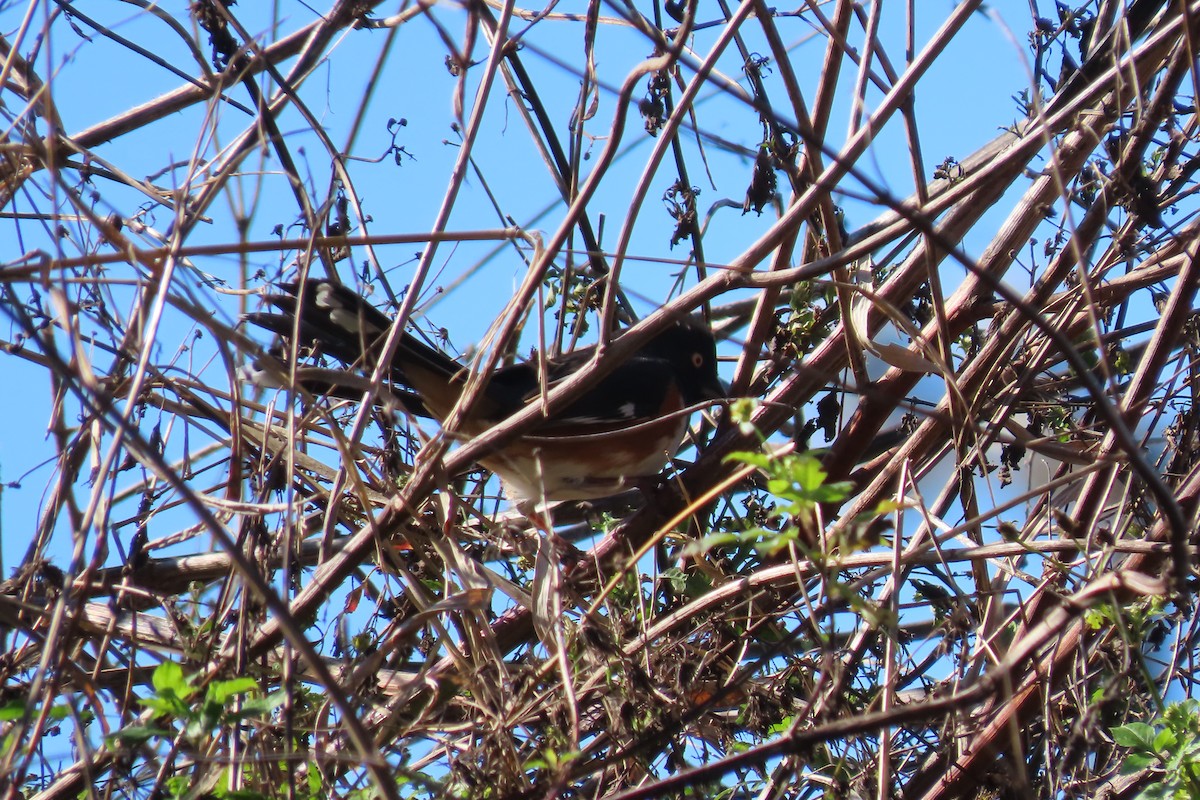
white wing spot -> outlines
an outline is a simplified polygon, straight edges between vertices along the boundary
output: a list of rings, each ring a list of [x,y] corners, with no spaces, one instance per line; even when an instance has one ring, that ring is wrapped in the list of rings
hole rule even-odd
[[[362,332],[363,325],[361,317],[356,313],[348,311],[342,308],[332,308],[329,314],[330,320],[347,331],[356,334]]]

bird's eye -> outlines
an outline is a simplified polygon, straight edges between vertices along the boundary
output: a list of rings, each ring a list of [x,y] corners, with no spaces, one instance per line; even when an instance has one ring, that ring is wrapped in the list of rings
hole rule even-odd
[[[703,366],[705,360],[703,354],[695,351],[692,355],[692,361],[693,367],[698,369]]]

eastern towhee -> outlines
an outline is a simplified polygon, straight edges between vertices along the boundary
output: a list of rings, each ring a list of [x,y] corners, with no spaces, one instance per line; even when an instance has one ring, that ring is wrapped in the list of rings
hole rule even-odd
[[[717,373],[715,340],[707,325],[688,317],[662,331],[570,404],[479,460],[481,464],[501,478],[511,499],[520,505],[548,501],[595,499],[616,494],[636,480],[657,474],[681,445],[692,409],[726,395]],[[287,338],[293,336],[298,315],[300,343],[370,374],[392,320],[353,291],[328,281],[311,279],[304,283],[289,283],[264,298],[283,313],[260,312],[247,315],[247,320]],[[443,421],[456,405],[470,371],[464,365],[406,332],[402,335],[390,366],[390,380],[404,389],[389,388],[387,396],[397,399],[410,413]],[[586,347],[540,364],[516,363],[495,369],[455,435],[461,439],[473,438],[539,399],[543,391],[538,369],[544,369],[548,388],[589,363],[595,347]],[[299,384],[320,393],[337,388],[327,369],[314,379],[299,377]],[[256,382],[276,384],[287,369],[276,363],[272,381],[260,364],[253,377]]]

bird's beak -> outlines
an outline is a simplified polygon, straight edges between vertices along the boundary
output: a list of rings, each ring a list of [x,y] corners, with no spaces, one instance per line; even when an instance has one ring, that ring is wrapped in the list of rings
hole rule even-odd
[[[716,376],[715,380],[707,382],[701,388],[702,399],[712,401],[727,399],[729,397],[730,385],[725,381]]]

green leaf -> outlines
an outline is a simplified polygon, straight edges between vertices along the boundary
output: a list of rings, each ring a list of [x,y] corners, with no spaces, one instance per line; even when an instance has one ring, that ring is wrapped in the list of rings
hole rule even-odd
[[[1168,781],[1161,783],[1152,785],[1147,787],[1137,796],[1136,800],[1188,800],[1187,796],[1177,794],[1178,785],[1174,782]]]
[[[322,774],[321,770],[317,767],[315,762],[309,761],[306,775],[309,792],[314,797],[321,796],[323,792]]]
[[[1113,739],[1120,746],[1140,749],[1151,752],[1156,752],[1153,744],[1156,733],[1156,729],[1146,723],[1135,722],[1112,729]]]
[[[258,684],[253,678],[244,677],[223,681],[215,681],[208,687],[207,698],[224,706],[231,697],[257,690]]]
[[[184,675],[182,667],[178,664],[169,661],[161,664],[156,668],[152,676],[152,684],[156,692],[160,695],[172,694],[182,699],[187,699],[196,691],[196,687]]]
[[[225,704],[219,703],[207,696],[201,705],[198,723],[209,729],[215,728],[220,721],[226,710]]]
[[[284,703],[287,695],[283,692],[277,692],[265,697],[248,699],[243,705],[239,717],[244,718],[269,716],[273,711]]]
[[[0,708],[0,722],[5,722],[12,721],[24,718],[27,712],[25,701],[17,699],[11,701]]]
[[[190,784],[190,779],[187,775],[170,777],[166,782],[166,787],[170,797],[182,798],[187,795]]]
[[[755,545],[755,548],[758,552],[768,556],[774,555],[788,547],[788,545],[799,539],[799,530],[796,528],[789,528],[776,534],[772,534]]]
[[[740,543],[743,539],[743,534],[728,532],[709,533],[695,541],[688,543],[681,551],[681,556],[685,558],[699,558],[713,548],[731,546]]]
[[[768,735],[773,738],[781,736],[787,733],[791,728],[794,723],[794,717],[790,715],[785,717],[778,722],[771,725],[768,729]]]
[[[1142,771],[1158,763],[1158,759],[1152,756],[1142,753],[1135,753],[1126,757],[1122,764],[1121,771],[1124,774],[1130,774]]]
[[[141,699],[141,705],[154,712],[154,716],[168,716],[177,717],[186,716],[189,712],[189,707],[175,696],[153,696]]]
[[[119,730],[107,737],[114,741],[132,744],[139,744],[156,737],[169,738],[173,735],[171,731],[151,726],[133,725]]]
[[[1174,732],[1168,729],[1162,729],[1154,738],[1151,749],[1156,752],[1161,752],[1174,749],[1179,742]]]
[[[863,515],[868,521],[877,517],[885,516],[906,508],[907,504],[890,499],[881,501],[877,504],[873,512]],[[849,486],[849,483],[839,483],[833,485],[840,486]]]
[[[748,465],[757,467],[766,470],[771,463],[772,458],[764,453],[739,451],[727,455],[723,460],[727,462],[740,462]]]
[[[671,567],[663,571],[662,575],[663,579],[669,582],[674,592],[685,597],[694,598],[701,596],[712,588],[711,581],[702,572],[691,570],[686,571],[676,567]]]
[[[795,481],[803,488],[810,491],[820,488],[828,476],[827,472],[820,466],[820,462],[812,458],[795,458],[790,466],[794,467],[790,471]]]

